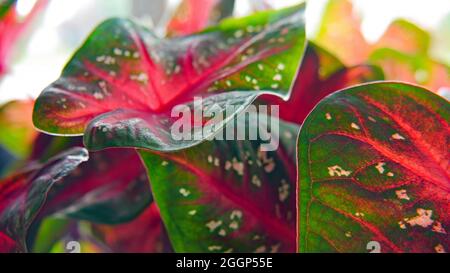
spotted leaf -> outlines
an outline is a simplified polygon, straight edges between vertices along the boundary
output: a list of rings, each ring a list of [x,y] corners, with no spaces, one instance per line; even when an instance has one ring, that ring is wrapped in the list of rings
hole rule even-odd
[[[450,209],[449,134],[450,105],[448,101],[420,87],[399,83],[384,82],[363,85],[347,89],[325,98],[308,117],[302,127],[299,140],[299,223],[298,228],[299,252],[368,252],[371,244],[379,244],[381,252],[441,252],[449,250]]]
[[[296,178],[295,167],[295,137],[299,128],[293,124],[281,123],[279,129],[270,132],[272,139],[280,139],[279,148],[273,151],[266,151],[262,144],[268,144],[260,140],[247,141],[219,140],[207,141],[195,147],[174,153],[154,153],[142,150],[140,154],[148,169],[153,194],[175,251],[184,252],[295,252],[295,182]],[[255,114],[250,114],[245,120],[238,117],[237,132],[243,129],[256,130],[264,128],[267,116],[260,115],[258,120]],[[226,127],[226,133],[234,132],[234,128]],[[271,123],[276,119],[270,119]],[[258,127],[258,122],[262,122]]]
[[[286,121],[302,124],[305,118],[321,99],[336,91],[356,84],[378,80],[383,80],[384,76],[380,68],[370,65],[360,65],[346,68],[340,61],[323,49],[313,43],[309,43],[290,98],[289,100],[285,102],[278,98],[274,97],[264,96],[263,100],[271,104],[280,105],[280,118]]]
[[[67,65],[59,79],[43,91],[35,103],[34,122],[39,129],[53,134],[82,135],[86,127],[85,142],[88,147],[94,150],[110,146],[128,146],[162,150],[173,150],[195,145],[196,141],[186,142],[174,147],[169,129],[175,121],[170,114],[174,106],[181,104],[193,104],[193,97],[200,96],[207,100],[235,103],[240,105],[230,118],[248,105],[259,95],[268,93],[287,98],[303,53],[304,45],[304,3],[297,6],[277,11],[261,12],[246,18],[224,20],[221,24],[194,35],[169,39],[159,39],[148,30],[129,21],[118,19],[109,20],[99,26]],[[223,127],[223,123],[219,122],[216,131]]]
[[[48,192],[51,187],[74,169],[81,163],[87,160],[87,151],[82,148],[74,148],[50,160],[43,168],[36,172],[27,171],[9,178],[0,183],[0,232],[4,234],[15,241],[15,246],[14,251],[27,251],[26,242],[25,242],[28,230],[45,201]]]

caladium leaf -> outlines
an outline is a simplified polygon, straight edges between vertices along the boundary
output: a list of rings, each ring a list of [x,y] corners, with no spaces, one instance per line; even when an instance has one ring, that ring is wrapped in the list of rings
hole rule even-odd
[[[291,98],[285,102],[276,97],[263,96],[263,101],[269,102],[275,105],[280,105],[280,118],[286,121],[301,124],[309,113],[317,104],[321,100],[333,92],[356,84],[384,79],[383,73],[380,68],[370,65],[360,65],[347,68],[337,59],[323,49],[311,43],[309,43],[292,92]]]
[[[450,226],[450,210],[449,134],[450,105],[448,101],[420,87],[399,83],[384,82],[357,86],[334,94],[324,99],[308,117],[302,127],[299,139],[299,223],[298,228],[299,252],[368,252],[371,245],[379,246],[381,252],[441,252],[450,250],[450,238],[448,234]]]
[[[174,39],[159,39],[146,29],[126,20],[115,19],[107,21],[99,26],[67,65],[59,80],[44,90],[35,103],[34,123],[39,129],[53,134],[82,135],[87,125],[84,141],[87,147],[94,150],[114,146],[129,146],[160,150],[174,150],[191,146],[202,141],[187,141],[174,147],[168,130],[175,121],[170,115],[172,108],[182,103],[192,103],[194,96],[203,96],[205,100],[239,104],[236,112],[230,113],[230,118],[246,107],[260,94],[269,93],[288,98],[303,52],[305,43],[304,16],[304,4],[282,10],[261,12],[245,18],[225,20],[220,24],[201,33]],[[224,125],[219,122],[216,132]]]
[[[295,165],[295,137],[298,131],[298,126],[281,122],[279,131],[270,131],[272,139],[280,138],[280,145],[276,151],[266,151],[260,146],[266,142],[259,140],[248,141],[218,140],[208,141],[189,149],[172,153],[157,153],[141,150],[140,154],[148,169],[153,194],[175,251],[184,252],[295,252],[295,182],[296,178]],[[260,126],[254,114],[247,116],[245,123],[241,118],[235,128],[254,130],[265,127],[263,114],[259,116]],[[227,133],[233,129],[226,128]]]
[[[234,9],[234,0],[183,0],[171,19],[167,26],[167,31],[168,36],[174,36],[187,35],[198,32],[207,27],[216,23],[232,14]]]
[[[17,0],[2,0],[0,3],[0,76],[6,71],[10,56],[12,52],[11,52],[17,40],[35,18],[45,7],[48,1],[49,0],[37,0],[29,13],[24,16],[18,14],[16,8]]]
[[[48,192],[51,187],[74,169],[81,163],[87,160],[88,156],[86,150],[82,148],[74,148],[54,158],[41,169],[37,172],[31,173],[28,170],[21,174],[16,175],[0,183],[0,232],[1,232],[15,241],[16,247],[14,251],[22,252],[27,250],[25,240],[28,229],[32,223],[45,201]],[[9,251],[1,249],[0,251]]]
[[[119,253],[166,253],[171,252],[170,244],[156,204],[152,202],[144,212],[131,222],[125,223],[118,225],[93,225],[93,233],[100,239],[103,244],[109,248],[110,252]]]
[[[435,61],[426,56],[416,56],[408,54],[395,50],[387,48],[381,48],[373,52],[369,58],[370,62],[378,65],[382,67],[386,75],[386,78],[390,80],[399,80],[411,83],[416,83],[426,87],[435,92],[438,92],[442,88],[450,88],[450,67]]]

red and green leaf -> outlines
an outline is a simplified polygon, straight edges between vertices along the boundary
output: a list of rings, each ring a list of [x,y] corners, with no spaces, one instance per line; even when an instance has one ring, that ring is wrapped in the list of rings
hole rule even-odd
[[[302,124],[306,117],[310,112],[323,98],[336,91],[356,84],[384,79],[383,72],[378,67],[370,65],[360,65],[347,68],[337,59],[323,49],[311,43],[309,43],[290,98],[287,102],[275,97],[264,96],[263,100],[275,105],[280,105],[280,119],[298,124]]]
[[[234,7],[234,0],[183,0],[171,19],[167,26],[167,32],[168,36],[178,36],[187,35],[198,32],[207,27],[216,23],[232,14]]]
[[[380,244],[382,252],[441,252],[450,250],[450,238],[447,233],[450,229],[450,177],[449,164],[450,106],[448,101],[422,88],[405,84],[384,82],[357,86],[334,94],[324,99],[307,118],[301,130],[299,141],[299,189],[298,196],[299,204],[298,246],[300,252],[367,252],[368,243],[374,241]]]
[[[52,186],[77,167],[81,163],[87,160],[88,155],[86,150],[82,148],[74,148],[52,159],[37,172],[27,170],[20,174],[15,175],[5,180],[0,183],[0,232],[7,236],[15,242],[15,246],[14,251],[22,252],[28,250],[25,242],[28,230],[46,200],[47,194]],[[12,251],[9,249],[0,249],[0,252],[7,251]]]
[[[295,205],[295,182],[296,178],[295,163],[295,137],[298,131],[298,126],[281,122],[279,132],[274,131],[270,132],[273,138],[280,138],[279,148],[275,151],[268,152],[261,148],[262,140],[248,141],[216,140],[204,142],[192,148],[172,153],[156,153],[141,150],[140,154],[147,167],[155,202],[160,209],[162,218],[175,251],[184,252],[295,252]],[[258,129],[256,117],[249,114],[245,123],[238,122],[237,128]],[[262,121],[264,126],[264,115]]]
[[[304,16],[305,4],[277,11],[261,12],[245,18],[225,20],[217,26],[195,35],[169,39],[159,39],[148,30],[129,21],[117,19],[109,20],[99,26],[70,61],[59,79],[43,91],[35,103],[34,123],[39,129],[53,134],[82,135],[87,126],[84,143],[91,149],[96,150],[107,147],[126,146],[162,150],[174,150],[191,146],[198,142],[187,142],[171,147],[174,143],[168,130],[175,120],[169,116],[173,107],[182,103],[192,103],[194,97],[201,96],[208,100],[235,103],[241,106],[231,117],[247,107],[258,95],[268,93],[288,98],[303,53],[305,41]],[[220,129],[225,124],[219,123],[216,129]]]

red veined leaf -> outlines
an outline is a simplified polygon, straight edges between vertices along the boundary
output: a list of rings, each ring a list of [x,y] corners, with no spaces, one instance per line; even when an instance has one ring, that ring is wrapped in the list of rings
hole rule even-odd
[[[323,49],[311,43],[309,43],[292,92],[291,98],[285,102],[278,98],[274,97],[264,96],[263,100],[275,105],[280,105],[280,118],[286,121],[302,124],[306,117],[319,101],[333,92],[360,83],[384,79],[383,72],[377,67],[369,65],[360,65],[347,68],[338,60]]]
[[[144,212],[131,222],[113,226],[109,225],[93,225],[93,232],[101,241],[105,245],[109,248],[111,252],[118,253],[166,253],[171,252],[171,249],[164,226],[161,219],[159,211],[155,203],[151,203]]]
[[[81,163],[87,160],[88,155],[86,150],[82,148],[74,148],[52,159],[37,172],[27,171],[9,178],[0,183],[0,231],[8,236],[16,242],[16,247],[14,251],[22,252],[27,250],[25,241],[28,229],[34,220],[45,201],[48,192],[51,187],[74,169]]]
[[[16,6],[17,0],[5,0],[0,3],[0,76],[6,71],[12,50],[16,43],[18,39],[21,35],[40,12],[44,9],[47,4],[48,0],[37,0],[32,9],[23,19],[16,11]]]
[[[260,140],[248,141],[219,140],[207,141],[192,148],[172,153],[155,153],[141,150],[140,154],[147,167],[155,202],[160,209],[162,218],[175,251],[184,252],[295,252],[295,182],[296,178],[295,167],[295,137],[298,131],[298,126],[281,122],[279,130],[270,132],[273,139],[279,138],[280,142],[277,151],[265,151],[261,146],[264,142]],[[239,119],[236,128],[254,130],[265,127],[264,120],[267,116],[259,115],[260,127],[255,114],[247,115],[245,122]]]
[[[257,95],[269,93],[287,98],[304,50],[304,4],[282,10],[262,12],[245,18],[224,20],[220,25],[194,35],[170,39],[159,39],[146,29],[126,20],[115,19],[107,21],[97,28],[65,68],[60,79],[44,90],[36,101],[34,115],[34,123],[39,129],[54,134],[81,135],[89,123],[85,136],[85,143],[91,149],[95,150],[109,146],[128,146],[162,150],[171,150],[192,146],[198,142],[187,142],[172,148],[173,142],[167,129],[176,120],[169,115],[173,107],[182,103],[191,103],[196,95],[212,100],[228,101],[241,104],[240,111],[250,104]],[[217,130],[224,126],[219,122]]]
[[[26,100],[22,101],[14,101],[7,103],[0,107],[0,127],[1,131],[0,138],[0,144],[17,157],[23,159],[27,157],[32,149],[32,145],[37,135],[32,122],[32,114],[34,101],[30,100]]]
[[[440,88],[450,88],[450,68],[443,64],[437,62],[425,56],[415,56],[386,48],[380,48],[382,49],[375,50],[370,57],[371,62],[378,65],[383,68],[387,79],[392,80],[399,80],[411,83],[416,83],[426,87],[435,92],[438,92]]]
[[[368,252],[372,244],[380,246],[380,252],[444,252],[450,250],[450,238],[448,234],[450,226],[449,212],[450,208],[449,135],[450,106],[448,101],[420,87],[399,83],[382,82],[357,86],[334,94],[321,101],[306,120],[301,129],[299,140],[299,223],[298,228],[299,248],[300,252]]]
[[[234,7],[234,0],[183,0],[171,19],[167,26],[167,32],[168,36],[174,36],[187,35],[198,32],[207,27],[216,23],[232,14]]]

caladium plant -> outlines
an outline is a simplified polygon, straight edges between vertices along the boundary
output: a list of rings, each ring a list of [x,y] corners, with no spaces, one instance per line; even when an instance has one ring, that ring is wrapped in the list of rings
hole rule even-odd
[[[361,34],[357,18],[336,16],[335,9],[346,15],[351,8],[346,1],[334,1],[325,13],[324,26],[336,20],[336,36],[321,28],[317,43],[305,41],[304,4],[278,10],[266,10],[247,17],[226,19],[214,26],[216,18],[230,16],[233,10],[224,8],[234,1],[193,1],[185,0],[167,28],[167,38],[161,38],[148,29],[129,20],[111,19],[99,25],[66,65],[59,79],[44,90],[34,104],[33,121],[38,129],[53,136],[39,133],[31,145],[19,145],[27,159],[21,171],[0,183],[0,196],[12,196],[0,200],[0,250],[5,251],[67,252],[71,250],[69,243],[78,241],[82,252],[367,252],[375,245],[382,252],[445,252],[450,249],[448,237],[449,185],[449,105],[448,101],[423,88],[398,82],[377,82],[354,86],[363,83],[395,78],[418,82],[409,77],[410,65],[420,72],[426,66],[428,78],[423,83],[435,90],[446,82],[441,69],[428,69],[431,61],[427,55],[431,37],[407,21],[395,21],[376,44],[367,44]],[[59,180],[54,183],[51,175],[45,175],[45,192],[36,203],[29,202],[22,208],[33,212],[31,218],[25,218],[15,204],[23,204],[23,192],[36,187],[35,178],[47,173],[55,161],[54,156],[67,149],[81,151],[84,144],[90,151],[90,159]],[[225,112],[228,107],[235,106],[225,119],[203,117],[192,122],[191,134],[213,122],[212,129],[192,139],[176,140],[171,130],[181,118],[172,112],[182,104],[189,114],[204,113],[214,106]],[[265,113],[256,107],[279,106],[279,111]],[[404,54],[404,64],[386,53],[392,52]],[[342,28],[355,48],[351,51],[349,42],[342,42]],[[204,9],[198,17],[191,11],[203,3]],[[4,218],[2,210],[19,212]],[[16,226],[19,221],[26,221],[25,229]],[[3,142],[10,146],[11,138],[5,135]],[[267,141],[274,147],[267,151]],[[337,52],[339,59],[329,52]]]

